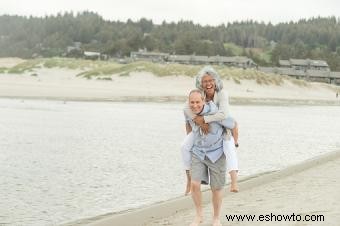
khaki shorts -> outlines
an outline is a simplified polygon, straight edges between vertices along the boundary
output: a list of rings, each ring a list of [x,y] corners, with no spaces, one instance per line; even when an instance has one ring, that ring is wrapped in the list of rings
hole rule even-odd
[[[222,189],[225,184],[226,168],[226,158],[224,154],[214,163],[212,163],[206,156],[203,161],[198,157],[194,154],[192,154],[191,173],[192,180],[196,181],[200,181],[204,184],[209,184],[210,181],[210,187],[215,190]]]

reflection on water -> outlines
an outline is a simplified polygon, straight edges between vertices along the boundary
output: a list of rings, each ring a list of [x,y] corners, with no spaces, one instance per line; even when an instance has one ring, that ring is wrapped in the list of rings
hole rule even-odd
[[[0,99],[0,210],[0,225],[55,225],[80,219],[137,207],[182,195],[184,190],[184,174],[180,160],[179,147],[184,135],[183,115],[181,109],[184,104],[170,103],[110,103],[76,102]],[[340,107],[313,107],[233,106],[232,111],[240,126],[240,146],[238,150],[240,161],[240,177],[270,170],[276,170],[321,154],[340,148]]]

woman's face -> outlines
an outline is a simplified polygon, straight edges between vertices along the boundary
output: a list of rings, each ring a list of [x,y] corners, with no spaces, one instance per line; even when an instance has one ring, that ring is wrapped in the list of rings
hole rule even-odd
[[[210,75],[206,74],[208,75],[203,76],[202,81],[202,87],[207,96],[212,95],[214,95],[215,89],[216,87],[214,78]]]

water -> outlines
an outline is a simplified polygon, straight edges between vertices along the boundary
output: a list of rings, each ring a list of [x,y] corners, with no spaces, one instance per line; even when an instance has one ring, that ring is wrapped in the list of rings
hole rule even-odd
[[[181,109],[183,105],[176,103],[120,103],[98,102],[72,102],[33,100],[0,99],[0,225],[57,225],[108,213],[122,211],[173,198],[183,194],[185,179],[181,164],[179,146],[185,134],[183,115]],[[295,107],[261,106],[232,106],[232,111],[240,126],[240,148],[238,149],[240,165],[240,177],[267,171],[278,170],[324,153],[340,149],[340,107],[328,106],[299,106]]]

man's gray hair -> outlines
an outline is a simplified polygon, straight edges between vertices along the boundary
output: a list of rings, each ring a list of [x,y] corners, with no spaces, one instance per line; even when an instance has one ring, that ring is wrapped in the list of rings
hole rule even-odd
[[[201,96],[202,100],[206,99],[205,98],[205,96],[202,90],[198,89],[194,89],[190,91],[188,96],[190,99],[191,94],[194,93],[199,93]]]
[[[214,81],[215,81],[216,91],[219,91],[223,89],[223,83],[218,73],[210,66],[205,66],[199,71],[196,77],[196,88],[203,90],[202,83],[202,79],[205,75],[209,75],[213,77]]]

